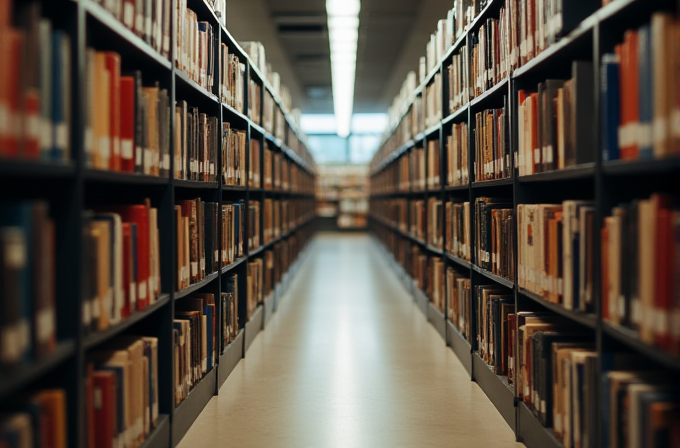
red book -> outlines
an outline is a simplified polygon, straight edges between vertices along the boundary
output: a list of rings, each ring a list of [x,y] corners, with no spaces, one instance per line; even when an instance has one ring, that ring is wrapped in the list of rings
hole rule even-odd
[[[133,173],[135,164],[134,150],[135,144],[135,125],[136,121],[135,112],[135,102],[136,82],[135,77],[125,76],[120,78],[120,143],[121,165],[121,171],[126,172]]]
[[[115,378],[115,372],[99,371],[93,373],[93,398],[94,430],[95,446],[98,448],[113,448],[113,443],[115,435],[115,423],[117,418],[115,406],[115,389],[116,385]]]
[[[129,205],[123,206],[106,207],[106,210],[112,212],[120,214],[121,218],[123,222],[136,224],[137,228],[137,251],[136,255],[137,263],[137,310],[144,310],[149,304],[151,292],[150,275],[150,243],[149,220],[149,209],[144,205]]]
[[[87,372],[86,377],[86,396],[87,434],[87,448],[97,448],[96,440],[95,427],[94,396],[94,368],[92,363],[88,363],[86,368]]]
[[[120,133],[121,123],[121,77],[120,75],[121,59],[119,54],[114,52],[105,52],[106,62],[106,69],[109,73],[110,85],[110,134],[111,156],[109,169],[113,171],[121,171]]]
[[[129,317],[132,312],[135,308],[135,303],[136,291],[134,290],[133,269],[133,252],[132,229],[130,223],[122,223],[123,242],[123,258],[122,262],[123,276],[123,287],[125,295],[124,303],[121,313],[123,318]]]
[[[0,1],[0,28],[3,28],[11,26],[12,10],[13,1]]]
[[[539,149],[538,132],[539,127],[538,120],[538,93],[532,93],[529,97],[532,121],[531,124],[531,146],[530,161],[527,168],[528,169],[527,173],[532,174],[536,173],[536,164],[541,162]]]

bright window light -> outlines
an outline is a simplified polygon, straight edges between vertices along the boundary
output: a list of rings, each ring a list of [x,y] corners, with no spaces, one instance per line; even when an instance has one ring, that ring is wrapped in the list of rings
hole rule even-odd
[[[301,128],[304,133],[308,135],[317,134],[335,134],[337,131],[336,116],[331,114],[302,114],[300,121]]]
[[[356,60],[360,5],[360,0],[326,0],[331,57],[332,83],[335,115],[337,126],[337,134],[344,138],[349,135],[353,110],[353,102],[356,67]]]

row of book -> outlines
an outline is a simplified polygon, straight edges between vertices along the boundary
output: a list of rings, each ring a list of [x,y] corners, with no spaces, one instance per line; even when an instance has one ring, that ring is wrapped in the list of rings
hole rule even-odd
[[[255,81],[251,79],[248,85],[248,116],[256,125],[261,125],[262,109],[262,86]]]
[[[448,319],[468,342],[472,343],[473,331],[472,324],[472,298],[471,281],[469,276],[463,276],[450,266],[446,271],[446,283],[448,314]]]
[[[230,142],[225,134],[225,128],[229,130],[229,123],[223,123],[221,130],[219,118],[202,113],[197,108],[188,106],[187,102],[182,100],[177,102],[175,109],[175,178],[178,179],[209,182],[217,182],[219,178],[218,167],[218,158],[220,150],[220,133],[222,133],[222,152]],[[228,174],[225,169],[223,175]]]
[[[65,389],[44,389],[32,393],[20,401],[14,404],[0,416],[0,446],[14,448],[50,447],[63,448],[67,447],[67,399]],[[88,445],[89,448],[95,445]]]
[[[507,103],[504,99],[504,107],[500,109],[486,110],[475,114],[474,140],[475,144],[475,161],[474,165],[475,181],[481,181],[507,178],[511,177],[511,165],[510,126]],[[461,162],[466,158],[461,155]]]
[[[168,177],[170,166],[169,154],[170,144],[169,134],[170,126],[170,98],[167,90],[159,87],[158,83],[147,87],[143,86],[142,73],[138,71],[121,73],[121,55],[112,51],[100,52],[88,47],[86,55],[86,71],[87,75],[85,101],[88,112],[85,117],[85,150],[87,166],[97,169]]]
[[[216,34],[211,24],[207,21],[200,21],[196,13],[187,7],[187,0],[178,0],[176,7],[175,25],[176,31],[175,66],[184,73],[192,80],[204,88],[209,92],[213,91],[216,64],[215,57]]]
[[[517,237],[519,270],[517,279],[519,287],[540,295],[550,302],[560,304],[567,309],[589,313],[594,311],[593,267],[596,232],[595,227],[595,204],[590,201],[567,200],[560,204],[520,204],[517,209],[518,231]]]
[[[416,243],[410,246],[410,254],[409,276],[413,279],[415,287],[424,293],[426,286],[426,281],[428,274],[428,256]]]
[[[478,32],[470,34],[471,50],[469,81],[471,98],[476,98],[499,83],[507,77],[509,72],[506,56],[507,41],[502,40],[509,27],[508,18],[502,12],[500,19],[489,18],[480,26]]]
[[[468,125],[465,123],[454,123],[451,127],[451,134],[447,136],[446,149],[446,155],[447,159],[446,168],[446,186],[463,186],[469,184],[469,176],[468,153],[469,144]]]
[[[474,293],[476,313],[474,321],[477,329],[476,342],[479,355],[493,370],[496,375],[507,375],[509,363],[512,358],[510,353],[512,348],[509,336],[510,330],[508,316],[513,313],[515,308],[513,292],[507,288],[489,285],[476,285]]]
[[[426,293],[429,300],[444,316],[446,313],[446,276],[445,261],[440,257],[430,257],[428,262],[427,279],[427,286]]]
[[[479,267],[502,277],[513,280],[515,276],[515,251],[513,243],[514,227],[514,220],[513,205],[511,200],[500,198],[482,197],[475,200],[475,229],[476,263]]]
[[[241,186],[246,186],[246,159],[247,137],[247,132],[241,130],[233,129],[229,122],[223,123],[222,152],[222,173],[224,185]]]
[[[261,155],[262,145],[260,139],[251,139],[250,144],[250,150],[248,155],[249,159],[248,184],[250,188],[261,188]]]
[[[3,118],[0,124],[0,158],[14,158],[60,162],[68,161],[71,157],[71,122],[72,116],[71,93],[71,38],[63,31],[54,27],[50,20],[42,17],[40,2],[36,1],[16,3],[8,0],[3,3],[0,18],[0,57],[3,61],[0,71],[0,108],[3,112]]]
[[[442,93],[443,83],[441,74],[437,73],[430,84],[426,86],[423,98],[424,120],[425,128],[437,126],[443,117]],[[424,130],[424,128],[420,128],[420,130]]]
[[[528,175],[581,165],[595,160],[595,141],[594,137],[595,125],[592,115],[592,101],[594,97],[594,83],[592,62],[574,61],[572,65],[572,78],[567,80],[549,79],[539,84],[536,92],[522,90],[518,91],[518,140],[517,163],[520,176]]]
[[[446,243],[446,251],[462,260],[471,261],[472,252],[471,237],[470,202],[463,202],[447,201],[445,207],[445,216],[444,220]]]
[[[82,230],[84,263],[83,284],[82,324],[86,333],[92,333],[103,330],[122,321],[137,311],[142,311],[157,300],[161,291],[160,248],[160,238],[158,226],[158,209],[151,206],[150,200],[146,199],[143,204],[102,206],[84,213]]]
[[[17,201],[0,203],[0,298],[0,367],[8,370],[15,369],[20,365],[44,358],[55,350],[57,329],[56,308],[56,235],[55,224],[50,215],[49,205],[42,201]]]
[[[601,77],[603,144],[603,160],[644,160],[657,159],[680,154],[680,90],[674,80],[680,68],[680,51],[676,43],[680,34],[680,24],[674,15],[659,11],[652,16],[651,21],[637,30],[629,30],[625,33],[623,41],[615,47],[614,52],[603,55]]]
[[[614,324],[631,328],[644,343],[659,347],[676,355],[680,355],[680,298],[677,285],[680,268],[680,214],[677,197],[666,194],[654,194],[649,198],[621,204],[611,210],[611,216],[606,217],[601,232],[601,263],[602,305],[603,319]]]
[[[247,318],[249,322],[255,312],[258,305],[264,302],[265,295],[264,286],[264,278],[265,262],[263,258],[258,258],[248,263],[247,270]]]
[[[153,2],[138,0],[93,0],[113,15],[120,22],[142,39],[165,58],[169,58],[170,51],[172,12],[172,0],[161,0]]]
[[[201,281],[208,275],[218,271],[221,267],[232,263],[244,255],[243,247],[244,203],[235,203],[223,204],[220,211],[218,203],[204,202],[198,198],[191,200],[184,200],[175,206],[177,235],[177,289],[181,290]]]
[[[442,250],[444,244],[443,239],[444,233],[442,228],[444,208],[443,202],[438,198],[432,197],[427,199],[427,243],[433,246],[434,248]]]
[[[447,67],[448,85],[448,113],[451,114],[467,104],[471,98],[469,74],[470,72],[470,59],[468,53],[468,46],[464,45],[456,53],[452,55],[452,63]]]
[[[246,64],[240,61],[239,57],[235,54],[230,53],[227,45],[222,42],[221,49],[221,98],[222,102],[232,107],[240,113],[244,113],[244,107],[246,75]]]
[[[133,448],[141,446],[146,438],[157,425],[159,413],[158,358],[158,337],[123,336],[110,341],[107,345],[87,354],[86,374],[84,380],[86,393],[85,398],[85,414],[87,423],[85,433],[85,445],[89,448],[114,448],[118,447]]]
[[[410,201],[409,205],[410,207],[410,232],[411,236],[425,243],[426,232],[427,208],[426,202],[421,199],[419,200]]]
[[[175,384],[175,405],[179,404],[187,397],[189,393],[213,367],[217,362],[218,351],[217,326],[217,312],[215,295],[210,293],[203,293],[184,298],[175,302],[175,314],[173,322],[173,337],[175,372],[174,378]],[[229,289],[233,283],[227,278],[227,293],[235,291]]]

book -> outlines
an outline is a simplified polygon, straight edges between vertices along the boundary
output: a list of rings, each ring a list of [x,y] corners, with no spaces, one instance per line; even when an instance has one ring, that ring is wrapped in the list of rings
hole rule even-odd
[[[475,125],[473,132],[475,155],[473,167],[476,181],[482,181],[506,178],[510,178],[510,155],[509,132],[509,121],[507,107],[501,109],[487,110],[475,114]],[[461,148],[461,159],[460,170],[462,171],[461,182],[465,179],[465,168],[461,164],[466,160],[462,153],[465,148]],[[507,99],[504,95],[504,104]]]
[[[220,119],[200,112],[198,108],[189,107],[186,101],[180,99],[175,106],[175,114],[177,126],[175,131],[177,136],[174,151],[176,164],[175,169],[175,178],[180,179],[207,182],[218,182],[218,163],[220,139]]]
[[[475,263],[481,268],[508,279],[514,280],[515,276],[514,255],[514,247],[512,233],[514,222],[513,210],[507,207],[511,205],[506,199],[482,197],[475,201],[475,231],[477,252],[475,256]]]
[[[50,216],[49,204],[41,201],[18,201],[0,203],[0,284],[3,300],[0,322],[0,364],[10,370],[20,365],[42,359],[55,350],[57,338],[56,269],[56,236],[54,220]]]
[[[132,336],[121,336],[110,341],[103,347],[88,353],[85,381],[91,384],[86,399],[86,413],[92,416],[92,425],[86,428],[88,447],[96,447],[139,446],[157,425],[158,419],[158,339],[154,337]]]
[[[600,269],[602,278],[607,280],[603,285],[603,319],[615,325],[629,328],[644,342],[675,354],[679,353],[679,340],[676,319],[680,309],[674,293],[674,279],[676,275],[678,244],[677,232],[680,213],[677,209],[675,198],[664,194],[653,194],[650,199],[636,200],[629,204],[622,204],[612,209],[610,215],[605,218],[601,240],[603,259]]]
[[[446,271],[447,299],[448,317],[450,322],[457,328],[460,333],[468,342],[472,343],[472,325],[473,321],[472,314],[472,302],[471,281],[469,277],[465,277],[456,272],[453,268],[449,267]]]
[[[472,252],[470,226],[470,202],[460,202],[448,201],[445,206],[445,232],[446,248],[447,252],[465,261],[471,261]]]
[[[446,167],[447,175],[446,186],[463,186],[469,184],[469,176],[468,153],[469,144],[468,127],[467,123],[453,123],[451,130],[451,135],[447,136],[446,151],[447,162]]]
[[[677,87],[673,84],[671,74],[680,59],[676,48],[668,44],[678,33],[679,25],[670,13],[658,12],[652,14],[651,20],[640,28],[626,31],[622,42],[615,46],[614,52],[602,55],[600,81],[604,108],[602,116],[604,136],[602,152],[605,161],[621,160],[626,161],[659,159],[677,154],[680,148],[675,117],[679,116],[680,104],[677,100]]]
[[[140,70],[127,73],[121,73],[121,56],[114,52],[100,52],[87,48],[86,69],[88,89],[85,96],[86,108],[92,113],[86,118],[85,139],[86,164],[89,168],[157,176],[168,176],[170,167],[170,145],[166,134],[170,131],[169,100],[168,90],[160,88],[157,83],[150,87],[144,87]]]
[[[179,0],[177,4],[177,9],[175,17],[175,27],[177,31],[177,39],[175,49],[175,67],[180,70],[191,80],[209,92],[213,93],[215,73],[215,56],[216,36],[211,23],[199,20],[197,13],[188,8],[186,0]]]

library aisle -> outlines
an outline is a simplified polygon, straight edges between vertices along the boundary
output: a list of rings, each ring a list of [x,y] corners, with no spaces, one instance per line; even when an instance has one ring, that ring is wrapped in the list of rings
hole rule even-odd
[[[399,282],[369,236],[361,234],[322,233],[317,237],[279,310],[222,387],[220,394],[212,399],[180,444],[179,448],[211,448],[216,446],[296,448],[421,447],[459,446],[468,448],[523,447],[514,441],[514,434],[476,383],[472,382],[453,352],[447,348]]]

